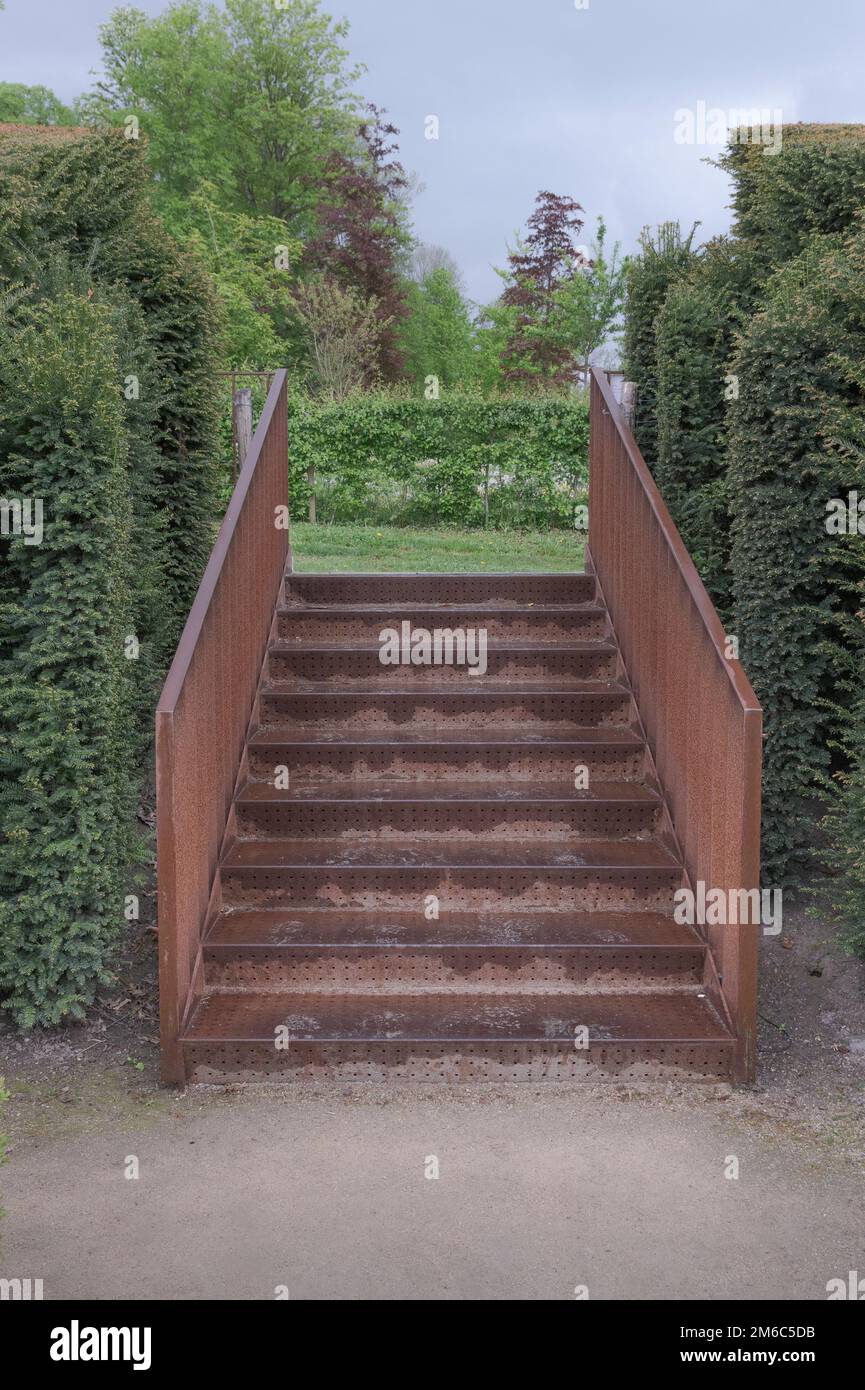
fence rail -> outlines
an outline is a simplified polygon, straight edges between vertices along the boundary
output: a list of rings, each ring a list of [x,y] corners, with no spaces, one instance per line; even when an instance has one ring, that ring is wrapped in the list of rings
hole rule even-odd
[[[164,1082],[183,1081],[184,1072],[178,1039],[185,1018],[200,991],[202,935],[273,612],[288,557],[288,530],[277,526],[277,509],[288,505],[286,372],[276,372],[268,397],[168,675],[156,712],[156,744],[160,1017]]]
[[[671,814],[692,889],[700,882],[728,893],[759,887],[759,841],[762,746],[762,711],[741,664],[726,655],[727,641],[721,622],[631,434],[604,373],[592,370],[589,499],[589,560],[602,587]],[[723,1000],[737,1036],[736,1079],[751,1080],[754,1070],[758,924],[707,927]]]

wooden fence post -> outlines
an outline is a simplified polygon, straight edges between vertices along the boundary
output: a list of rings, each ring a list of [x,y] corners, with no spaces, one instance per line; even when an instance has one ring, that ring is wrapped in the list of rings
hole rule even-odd
[[[237,453],[237,470],[241,470],[252,441],[253,434],[252,421],[252,388],[242,388],[234,392],[233,401],[234,429],[235,444]]]

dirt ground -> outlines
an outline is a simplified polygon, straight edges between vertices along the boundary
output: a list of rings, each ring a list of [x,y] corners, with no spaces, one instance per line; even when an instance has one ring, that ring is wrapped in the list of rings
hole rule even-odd
[[[7,1077],[10,1162],[0,1176],[5,1217],[0,1223],[0,1276],[43,1278],[46,1298],[225,1298],[400,1299],[572,1299],[578,1286],[598,1298],[825,1298],[827,1281],[865,1268],[865,966],[840,954],[831,934],[800,907],[786,908],[783,937],[763,940],[759,1078],[755,1088],[587,1086],[392,1087],[297,1084],[283,1087],[160,1089],[157,1083],[154,934],[146,922],[132,931],[113,986],[102,995],[86,1023],[26,1038],[0,1033],[0,1074]]]

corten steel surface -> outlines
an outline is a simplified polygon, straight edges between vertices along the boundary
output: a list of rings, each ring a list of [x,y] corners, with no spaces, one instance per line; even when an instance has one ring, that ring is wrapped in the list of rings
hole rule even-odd
[[[592,371],[589,554],[605,600],[670,811],[692,887],[699,881],[723,891],[758,887],[762,711],[740,663],[725,658],[725,636],[721,623],[602,373]],[[736,1035],[736,1078],[742,1081],[753,1078],[755,1057],[756,987],[759,925],[708,928],[723,995]]]
[[[284,575],[289,532],[276,526],[276,507],[287,505],[287,429],[286,372],[276,373],[250,450],[239,477],[158,704],[156,719],[156,752],[160,987],[162,1075],[165,1081],[182,1081],[185,1073],[179,1039],[183,1021],[202,989],[201,938],[275,604]]]
[[[601,1077],[721,1079],[731,1077],[734,1039],[707,984],[707,944],[697,931],[674,924],[670,907],[684,870],[612,627],[593,575],[289,576],[278,603],[226,832],[202,953],[203,991],[182,1032],[189,1079],[290,1078],[445,1080]],[[487,672],[381,665],[376,644],[382,630],[404,620],[421,627],[487,627]],[[573,1047],[578,1015],[591,1034],[586,1051]],[[277,1028],[291,1033],[288,1051],[274,1049]],[[287,788],[273,780],[279,766],[291,772]],[[423,904],[435,899],[439,911],[428,922]],[[574,779],[578,769],[589,769],[588,787]]]
[[[483,610],[506,609],[516,601],[521,608],[535,604],[570,609],[577,605],[592,605],[595,601],[595,586],[591,576],[582,574],[417,574],[375,573],[371,574],[295,575],[288,589],[287,604],[322,605],[337,604],[362,609],[372,604],[385,605],[389,611],[399,613],[400,621],[409,614],[400,612],[428,604],[438,609],[440,618],[451,616],[440,609],[452,607],[464,610],[468,603]]]
[[[160,709],[160,893],[163,903],[165,1078],[213,1080],[317,1078],[414,1080],[731,1079],[736,1044],[703,934],[672,920],[673,893],[684,882],[683,858],[604,595],[593,572],[551,575],[285,575],[285,533],[263,563],[233,553],[234,534],[223,548]],[[484,628],[488,639],[486,670],[380,663],[381,632],[405,622],[424,629]],[[273,510],[268,481],[254,493],[256,475],[286,489],[282,405],[258,440],[258,463],[245,483],[250,516]],[[227,672],[229,698],[212,696]],[[588,1028],[588,1047],[574,1044],[580,1028]],[[203,614],[222,614],[208,630]]]

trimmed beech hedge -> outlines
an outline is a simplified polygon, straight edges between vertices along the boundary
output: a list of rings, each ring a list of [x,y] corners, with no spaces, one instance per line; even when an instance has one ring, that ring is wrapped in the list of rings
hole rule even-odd
[[[218,400],[210,378],[219,353],[214,301],[205,272],[177,248],[147,207],[147,171],[140,146],[115,133],[0,129],[0,497],[43,500],[45,538],[36,546],[13,534],[0,541],[0,999],[24,1027],[82,1013],[106,971],[135,874],[136,846],[133,813],[142,780],[156,691],[211,547],[215,515]]]
[[[578,519],[577,507],[585,505],[588,473],[588,410],[584,399],[559,395],[492,398],[453,394],[437,401],[422,401],[393,391],[356,396],[339,405],[295,396],[289,404],[291,514],[298,519],[308,514],[313,469],[318,521],[419,525],[454,524],[470,527],[573,527]]]

